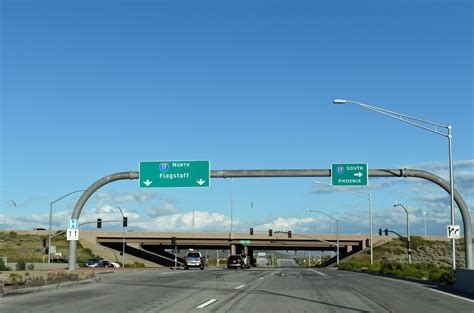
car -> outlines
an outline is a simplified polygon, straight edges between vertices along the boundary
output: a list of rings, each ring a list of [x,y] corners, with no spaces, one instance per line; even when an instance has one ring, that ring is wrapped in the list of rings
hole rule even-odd
[[[205,264],[204,259],[201,253],[197,251],[193,250],[190,250],[190,251],[186,253],[186,255],[184,259],[185,261],[184,265],[184,269],[187,270],[190,268],[194,267],[196,268],[200,268],[200,270],[204,270]]]
[[[111,267],[115,267],[112,264],[112,262],[107,260],[101,260],[98,265],[98,267],[103,267],[105,268],[108,267],[106,268]]]
[[[227,267],[228,269],[237,268],[243,269],[247,268],[246,264],[245,263],[245,259],[241,256],[243,255],[230,255],[227,261]]]
[[[86,267],[95,268],[95,267],[99,267],[99,263],[100,264],[102,260],[98,258],[93,258],[88,260],[87,260],[85,264]]]

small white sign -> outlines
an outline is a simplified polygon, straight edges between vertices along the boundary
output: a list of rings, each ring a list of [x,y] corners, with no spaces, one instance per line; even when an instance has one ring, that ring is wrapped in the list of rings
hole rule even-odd
[[[460,237],[460,225],[447,225],[447,237],[451,239],[459,239]]]
[[[68,241],[73,240],[77,241],[78,239],[79,241],[79,229],[72,228],[68,228],[67,233],[67,239]]]
[[[49,253],[52,254],[56,253],[57,249],[56,251],[56,246],[51,245],[49,248]]]
[[[79,227],[78,219],[69,219],[68,222],[68,229],[78,229]]]

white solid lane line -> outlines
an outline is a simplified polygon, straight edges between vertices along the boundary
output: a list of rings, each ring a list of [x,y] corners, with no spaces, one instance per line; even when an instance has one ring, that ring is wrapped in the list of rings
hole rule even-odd
[[[316,270],[310,269],[308,270],[312,272],[313,272],[322,276],[327,276],[327,275],[323,273]]]
[[[246,286],[245,284],[243,285],[241,285],[234,288],[235,289],[237,290],[242,288]]]
[[[470,302],[474,303],[474,300],[473,300],[463,297],[455,295],[449,293],[434,289],[428,288],[429,290],[443,294],[449,296],[459,299],[460,299]]]
[[[196,308],[201,309],[206,307],[217,301],[217,299],[211,299],[197,306],[196,307]]]

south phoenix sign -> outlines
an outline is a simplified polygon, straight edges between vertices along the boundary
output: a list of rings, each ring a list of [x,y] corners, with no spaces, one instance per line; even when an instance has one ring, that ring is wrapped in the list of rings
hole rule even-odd
[[[367,164],[332,164],[331,173],[331,177],[332,185],[336,186],[353,185],[361,185],[365,186],[368,185],[368,168]]]

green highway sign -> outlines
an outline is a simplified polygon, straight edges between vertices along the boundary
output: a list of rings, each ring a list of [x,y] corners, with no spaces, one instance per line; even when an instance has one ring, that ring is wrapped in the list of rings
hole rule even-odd
[[[251,240],[240,240],[240,244],[244,245],[248,245],[251,244]]]
[[[209,161],[149,161],[145,162],[140,162],[139,179],[141,189],[142,188],[165,187],[209,187],[210,177],[210,166]]]
[[[364,186],[368,185],[368,168],[367,164],[332,164],[331,177],[333,187],[334,186],[342,186],[347,185],[351,186],[360,185]]]

